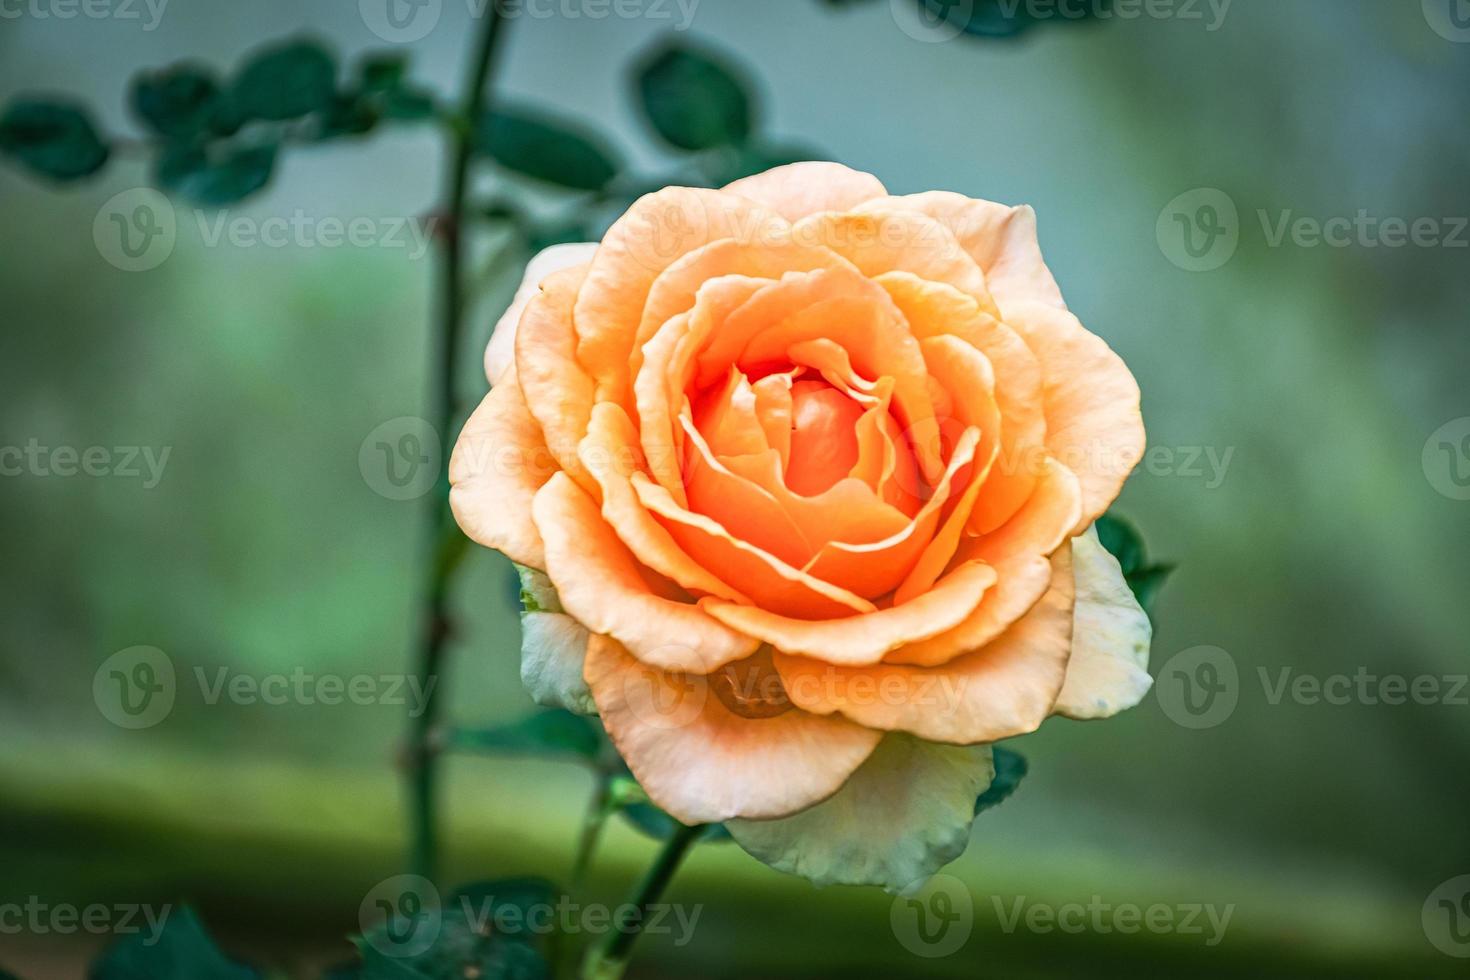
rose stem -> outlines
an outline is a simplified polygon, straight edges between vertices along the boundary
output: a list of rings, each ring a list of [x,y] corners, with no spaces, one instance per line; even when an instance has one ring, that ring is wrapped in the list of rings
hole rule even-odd
[[[632,947],[641,932],[641,926],[652,906],[656,903],[674,876],[687,851],[696,843],[707,827],[702,824],[691,826],[676,824],[675,830],[665,843],[628,902],[638,910],[614,924],[612,930],[588,955],[581,970],[581,980],[619,980],[630,960]]]
[[[450,127],[452,150],[444,215],[438,327],[432,338],[431,349],[435,405],[433,421],[446,451],[452,444],[449,433],[455,421],[454,377],[464,315],[464,231],[475,125],[487,105],[487,89],[501,31],[501,4],[491,3],[481,28],[459,114]],[[432,879],[439,867],[436,804],[437,755],[432,742],[440,704],[438,678],[449,633],[448,583],[466,550],[466,541],[455,525],[448,503],[447,466],[443,466],[430,515],[430,540],[434,542],[426,598],[427,608],[415,668],[424,696],[423,710],[413,723],[408,760],[411,798],[412,845],[410,865],[414,872]]]

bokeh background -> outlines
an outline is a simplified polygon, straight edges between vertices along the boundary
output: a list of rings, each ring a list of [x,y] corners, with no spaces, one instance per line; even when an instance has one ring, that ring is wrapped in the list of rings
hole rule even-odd
[[[897,193],[940,187],[1038,209],[1043,246],[1072,308],[1127,359],[1142,385],[1154,462],[1133,477],[1118,508],[1141,526],[1154,556],[1180,566],[1157,600],[1154,667],[1198,646],[1220,647],[1238,669],[1234,712],[1206,729],[1177,724],[1160,695],[1103,726],[1055,720],[1023,744],[1032,772],[1011,802],[979,819],[969,852],[949,869],[974,895],[975,933],[957,954],[921,959],[894,937],[889,896],[863,889],[815,890],[720,844],[696,851],[671,894],[706,906],[691,945],[648,937],[632,976],[1105,976],[1150,969],[1201,976],[1454,976],[1466,963],[1437,949],[1422,913],[1431,892],[1470,869],[1470,710],[1463,691],[1427,706],[1273,698],[1280,675],[1437,677],[1446,696],[1467,673],[1470,445],[1453,422],[1470,414],[1470,252],[1454,218],[1470,215],[1470,35],[1417,0],[1241,0],[1186,15],[1047,21],[1010,40],[927,34],[904,2],[698,2],[636,17],[593,16],[575,2],[512,21],[496,88],[604,130],[636,168],[657,175],[678,166],[636,112],[627,68],[672,32],[721,52],[757,79],[764,130],[880,176]],[[93,220],[110,196],[147,183],[144,163],[125,159],[95,181],[61,191],[0,167],[0,380],[3,445],[169,447],[163,478],[1,477],[0,902],[193,902],[227,948],[296,972],[343,957],[367,889],[402,868],[406,842],[395,752],[407,726],[404,706],[209,704],[188,681],[167,720],[141,732],[117,728],[93,703],[93,674],[110,654],[141,643],[165,650],[186,679],[194,672],[401,674],[419,624],[425,503],[385,498],[359,468],[359,446],[384,421],[426,414],[433,257],[385,247],[220,244],[181,206],[175,252],[148,272],[120,271],[93,244]],[[27,91],[74,93],[126,133],[125,82],[134,71],[189,56],[228,66],[259,42],[305,31],[347,54],[388,47],[353,4],[170,2],[157,19],[58,18],[55,5],[10,6],[0,22],[0,102]],[[446,769],[448,879],[565,874],[590,783],[582,770],[528,759],[452,758]],[[428,214],[440,194],[441,140],[427,127],[289,154],[270,187],[231,216],[396,219]],[[518,683],[516,601],[503,558],[477,549],[456,584],[447,716],[474,725],[514,720],[533,708]],[[1013,903],[1057,907],[1103,902],[1234,907],[1222,942],[1187,934],[1005,929]],[[1443,241],[1431,246],[1273,244],[1262,219],[1356,217],[1435,219]],[[1186,271],[1169,205],[1199,187],[1221,192],[1238,208],[1238,250],[1218,269]],[[436,27],[408,46],[418,79],[454,92],[475,24],[468,4],[446,0]],[[0,934],[0,964],[26,978],[79,977],[102,938]],[[513,256],[490,278],[472,318],[458,394],[467,410],[485,390],[478,352],[516,274]],[[598,857],[591,888],[612,902],[647,863],[656,845],[618,824]]]

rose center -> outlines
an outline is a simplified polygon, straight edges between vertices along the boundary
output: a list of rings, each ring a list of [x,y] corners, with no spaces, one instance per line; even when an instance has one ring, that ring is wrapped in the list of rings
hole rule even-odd
[[[792,385],[792,424],[790,457],[786,472],[786,484],[792,491],[805,496],[815,496],[827,490],[850,473],[858,459],[859,449],[856,427],[864,409],[844,393],[822,381],[800,380]]]

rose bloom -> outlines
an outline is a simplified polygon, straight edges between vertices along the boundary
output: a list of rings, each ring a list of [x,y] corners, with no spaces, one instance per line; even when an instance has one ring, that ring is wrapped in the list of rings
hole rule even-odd
[[[1048,716],[1103,718],[1136,704],[1148,689],[1149,622],[1090,526],[1111,504],[1145,448],[1138,385],[1120,358],[1068,311],[1039,250],[1034,212],[942,192],[890,197],[876,178],[830,163],[799,163],[740,180],[720,190],[673,187],[643,197],[595,244],[560,246],[539,255],[486,351],[491,391],[467,423],[451,460],[452,508],[465,534],[520,564],[529,604],[523,619],[522,677],[536,701],[596,715],[651,800],[684,823],[724,821],[736,841],[762,861],[820,882],[871,883],[902,890],[957,856],[967,844],[976,800],[993,778],[991,743],[1035,730]]]

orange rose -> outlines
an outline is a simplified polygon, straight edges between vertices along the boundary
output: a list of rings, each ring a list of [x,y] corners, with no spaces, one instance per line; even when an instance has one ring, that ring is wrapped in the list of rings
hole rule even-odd
[[[1122,361],[1067,310],[1037,245],[1034,212],[941,192],[891,197],[874,177],[828,163],[800,163],[741,180],[719,191],[672,187],[638,200],[597,245],[561,246],[539,256],[486,352],[493,389],[466,425],[451,462],[452,508],[466,534],[519,563],[531,601],[524,619],[523,678],[538,701],[596,714],[651,799],[684,823],[726,821],[737,842],[769,864],[819,880],[907,886],[964,850],[976,797],[992,779],[990,742],[1033,731],[1051,714],[1101,718],[1136,704],[1147,689],[1148,622],[1090,526],[1111,504],[1145,447],[1137,384]]]

